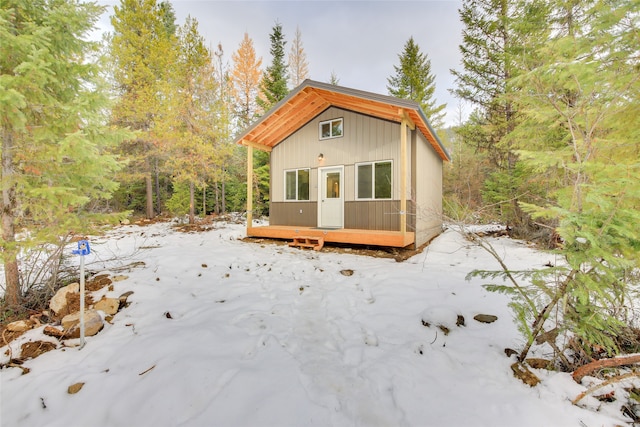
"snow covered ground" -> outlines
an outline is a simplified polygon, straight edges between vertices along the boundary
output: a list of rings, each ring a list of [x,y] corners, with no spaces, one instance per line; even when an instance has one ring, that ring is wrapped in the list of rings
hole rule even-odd
[[[143,227],[125,226],[91,241],[93,254],[87,257],[87,269],[106,271],[141,260],[145,266],[131,268],[125,281],[114,282],[114,291],[98,291],[114,297],[131,290],[130,306],[120,311],[98,335],[87,338],[86,347],[57,349],[25,363],[31,372],[23,376],[17,367],[1,370],[1,426],[320,426],[609,426],[626,423],[619,412],[606,409],[596,413],[597,400],[584,398],[591,410],[574,407],[569,401],[585,389],[566,374],[535,371],[544,381],[533,389],[513,377],[504,348],[521,348],[522,344],[505,297],[485,291],[480,280],[464,281],[467,273],[476,268],[498,268],[495,260],[451,230],[438,237],[426,250],[404,262],[342,253],[315,252],[280,245],[243,242],[244,229],[242,225],[219,224],[217,229],[198,233],[177,232],[166,222]],[[552,259],[520,242],[498,237],[492,240],[512,268],[537,268]],[[25,340],[47,339],[39,329],[30,331],[12,343],[16,351]],[[498,315],[496,323],[484,324],[472,319],[478,313]],[[67,394],[67,388],[78,381],[86,384],[77,394]],[[456,326],[457,315],[464,316],[466,326]],[[443,324],[451,330],[447,336],[436,325]],[[9,360],[3,347],[0,362]],[[115,253],[122,259],[111,261]]]

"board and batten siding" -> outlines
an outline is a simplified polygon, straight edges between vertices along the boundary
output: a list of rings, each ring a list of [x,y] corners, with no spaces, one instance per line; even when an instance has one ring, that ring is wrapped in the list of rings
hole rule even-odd
[[[318,167],[344,166],[343,191],[345,202],[355,201],[355,164],[361,162],[392,160],[393,166],[392,199],[399,199],[400,159],[400,124],[383,120],[337,108],[331,107],[316,117],[282,142],[274,147],[271,153],[271,202],[296,203],[284,201],[284,170],[303,168],[310,168],[310,199],[317,202],[318,192]],[[319,123],[323,121],[343,118],[343,137],[319,140]],[[325,157],[322,161],[317,160],[320,153]]]
[[[415,169],[416,190],[415,197],[415,232],[415,243],[416,247],[423,245],[442,232],[442,188],[443,182],[442,173],[443,169],[442,165],[442,161],[435,151],[430,147],[424,136],[419,132],[415,132],[417,140],[412,146],[415,146],[417,167]]]
[[[318,167],[343,166],[344,224],[344,228],[400,231],[400,124],[333,107],[323,112],[275,147],[271,153],[271,186],[270,225],[317,226]],[[407,231],[415,231],[415,247],[420,246],[430,240],[441,232],[442,216],[442,161],[421,132],[407,130]],[[392,200],[355,200],[356,185],[355,164],[362,162],[387,161],[393,161]],[[310,201],[285,201],[284,170],[310,168]],[[319,122],[343,118],[343,137],[319,140]],[[320,153],[324,156],[322,161],[317,160]]]

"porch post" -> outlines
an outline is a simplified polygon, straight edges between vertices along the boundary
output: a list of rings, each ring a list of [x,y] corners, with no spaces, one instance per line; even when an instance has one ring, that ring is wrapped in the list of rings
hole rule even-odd
[[[401,158],[400,165],[400,230],[402,233],[404,241],[406,235],[407,213],[407,120],[403,117],[401,121],[400,158]]]
[[[253,148],[250,144],[247,147],[247,199],[246,203],[247,215],[247,230],[252,227],[253,213]]]

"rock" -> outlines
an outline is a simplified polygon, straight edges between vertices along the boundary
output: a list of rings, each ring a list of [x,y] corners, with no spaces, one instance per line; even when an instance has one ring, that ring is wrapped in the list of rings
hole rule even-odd
[[[344,269],[340,271],[341,274],[345,276],[352,276],[354,273],[354,271],[350,269]]]
[[[76,383],[68,387],[68,394],[75,394],[79,392],[83,387],[85,383],[81,382],[77,383]]]
[[[465,326],[465,320],[464,316],[461,315],[457,315],[456,326],[460,327],[461,326]]]
[[[90,280],[86,282],[85,288],[89,291],[96,291],[101,289],[111,284],[112,280],[110,279],[108,274],[102,274],[94,277]]]
[[[88,310],[84,312],[85,328],[85,336],[92,336],[98,333],[103,328],[104,324],[100,314],[95,310]],[[78,312],[65,316],[62,320],[62,325],[64,329],[66,338],[78,338],[80,335],[80,313]]]
[[[112,315],[117,313],[119,308],[120,302],[118,299],[112,298],[103,297],[102,299],[95,303],[93,309],[103,311],[107,315]]]
[[[130,303],[127,301],[129,296],[133,294],[135,292],[131,291],[127,291],[119,296],[118,301],[119,299],[119,309],[128,307]]]
[[[128,279],[128,276],[124,275],[116,275],[111,278],[112,282],[117,282],[122,281]]]
[[[9,323],[6,327],[6,329],[11,332],[24,332],[33,328],[34,325],[33,322],[26,320],[19,320]]]
[[[474,321],[475,320],[482,323],[491,323],[495,322],[498,318],[498,317],[494,315],[483,314],[479,314],[475,316],[474,317]]]
[[[64,335],[64,330],[59,329],[55,327],[48,325],[44,327],[43,332],[45,335],[57,338],[62,338]]]
[[[32,342],[27,342],[21,345],[21,353],[20,355],[22,359],[28,359],[37,357],[42,354],[49,351],[53,350],[57,348],[57,344],[52,342],[46,341],[36,341]]]
[[[513,364],[512,363],[511,368],[514,374],[514,376],[522,381],[526,384],[532,387],[536,386],[541,380],[535,375],[525,366],[518,362],[517,362]]]
[[[540,358],[528,358],[524,360],[531,368],[538,369],[543,369],[552,370],[553,368],[553,362],[549,360]]]
[[[68,308],[67,295],[74,293],[79,293],[79,283],[73,283],[59,289],[50,301],[49,306],[53,313],[58,316],[62,316],[68,313]]]

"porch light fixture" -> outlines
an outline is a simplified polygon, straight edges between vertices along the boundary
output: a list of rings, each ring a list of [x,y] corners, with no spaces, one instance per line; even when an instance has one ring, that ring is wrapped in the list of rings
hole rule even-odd
[[[318,156],[318,161],[322,161],[324,158],[323,152],[322,154],[321,152]]]

